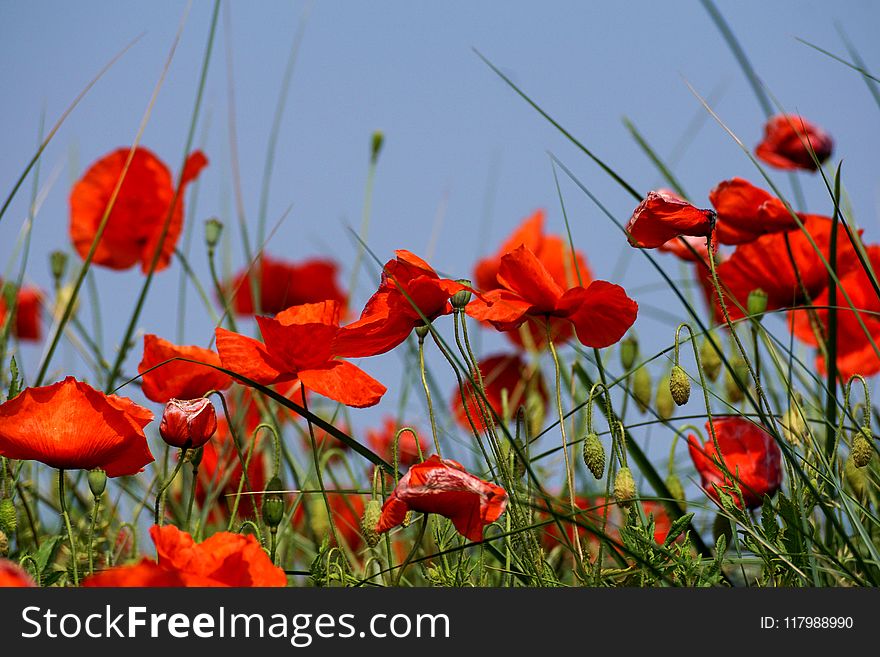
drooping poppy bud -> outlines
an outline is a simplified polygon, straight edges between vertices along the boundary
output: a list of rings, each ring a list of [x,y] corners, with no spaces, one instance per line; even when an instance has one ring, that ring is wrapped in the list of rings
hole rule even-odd
[[[15,507],[13,502],[9,497],[5,497],[0,500],[0,532],[10,535],[15,533],[17,526],[17,519]]]
[[[173,447],[195,449],[202,446],[210,440],[217,428],[217,420],[215,410],[209,399],[203,397],[192,400],[171,399],[166,405],[160,425],[160,434],[164,441]]]
[[[598,435],[594,432],[590,432],[584,440],[583,453],[584,462],[586,466],[596,479],[601,479],[604,473],[606,458],[604,447]]]
[[[633,386],[633,395],[641,412],[644,413],[650,404],[652,389],[652,384],[650,374],[646,367],[641,367],[634,373]]]
[[[690,392],[690,380],[683,368],[676,364],[672,369],[669,380],[670,391],[673,401],[679,406],[686,404],[689,398]]]
[[[632,505],[632,501],[636,496],[636,488],[634,479],[631,471],[629,467],[624,466],[618,471],[614,481],[613,493],[615,500],[620,507],[626,509]]]
[[[717,379],[721,369],[722,361],[714,346],[713,340],[708,335],[705,336],[700,349],[700,356],[702,368],[705,375],[713,382]]]
[[[665,482],[665,484],[670,493],[671,497],[678,502],[680,508],[685,512],[687,505],[683,485],[678,475],[674,472],[670,472]]]
[[[664,420],[668,420],[674,415],[675,409],[675,405],[671,390],[671,382],[670,377],[665,376],[660,379],[656,394],[656,410],[659,417]]]
[[[378,544],[380,536],[376,529],[380,519],[382,511],[382,504],[377,500],[370,500],[365,506],[362,521],[362,529],[365,540],[369,547],[374,547]]]
[[[634,364],[638,354],[638,340],[634,335],[630,334],[621,342],[620,355],[620,360],[624,371],[629,371]]]
[[[873,455],[873,448],[870,441],[872,437],[870,430],[866,428],[861,428],[854,438],[851,453],[853,464],[858,468],[863,468],[868,465]]]

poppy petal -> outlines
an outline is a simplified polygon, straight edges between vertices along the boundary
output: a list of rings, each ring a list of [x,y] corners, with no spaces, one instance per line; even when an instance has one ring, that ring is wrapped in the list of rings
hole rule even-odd
[[[268,385],[279,382],[288,378],[285,366],[270,354],[265,345],[258,340],[218,327],[215,331],[217,349],[224,368],[233,371],[262,385]]]
[[[152,334],[146,334],[144,338],[144,347],[142,360],[138,366],[138,372],[142,374],[142,390],[147,398],[158,403],[165,403],[173,398],[184,399],[193,399],[202,396],[210,390],[224,390],[233,383],[229,376],[207,365],[221,366],[220,356],[211,350],[195,346],[179,346]],[[207,363],[205,366],[189,362],[174,360],[154,369],[157,365],[176,357],[180,357]]]
[[[346,405],[358,408],[373,406],[379,401],[386,391],[385,387],[353,364],[346,361],[333,361],[328,366],[318,369],[299,370],[299,377],[305,387],[317,393]]]
[[[638,311],[638,304],[628,296],[621,286],[604,281],[598,280],[591,283],[588,288],[573,288],[566,293],[559,304],[575,302],[569,311],[569,318],[574,325],[577,336],[580,342],[588,347],[601,348],[609,346],[619,341],[636,320]]]

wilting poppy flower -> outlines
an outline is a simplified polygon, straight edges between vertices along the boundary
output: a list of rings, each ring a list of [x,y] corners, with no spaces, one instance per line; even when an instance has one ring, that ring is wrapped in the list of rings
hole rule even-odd
[[[290,382],[298,379],[306,388],[346,405],[356,407],[372,406],[377,403],[386,390],[384,386],[351,363],[334,358],[334,344],[340,331],[339,326],[340,305],[336,302],[327,301],[292,307],[279,313],[274,318],[256,317],[264,342],[220,328],[215,330],[217,347],[223,366],[263,385]]]
[[[15,562],[0,558],[0,588],[19,588],[34,587],[35,585],[28,573],[17,564]]]
[[[828,270],[801,229],[791,232],[765,235],[752,242],[738,246],[730,257],[718,265],[717,273],[728,300],[727,304],[732,320],[745,316],[733,299],[745,309],[749,293],[758,287],[768,294],[768,311],[803,304],[811,298],[816,298],[828,285]],[[798,215],[827,262],[829,257],[832,220],[818,215]],[[854,250],[842,226],[838,226],[837,239],[839,274],[858,264]],[[713,292],[713,298],[717,306],[717,299]],[[716,310],[716,319],[721,314]]]
[[[258,285],[260,296],[259,313],[274,314],[293,306],[324,301],[336,301],[343,307],[347,298],[336,281],[338,266],[332,260],[314,259],[296,263],[273,258],[264,254],[259,259],[259,265],[253,273],[246,270],[238,273],[230,283],[224,286],[227,294],[233,294],[232,307],[237,315],[250,315],[257,312],[253,298],[253,281]]]
[[[544,234],[543,227],[545,216],[543,210],[538,210],[525,220],[504,243],[494,255],[480,260],[475,267],[474,275],[477,287],[484,292],[502,288],[497,277],[502,258],[519,247],[524,246],[533,252],[559,287],[568,288],[575,285],[588,286],[593,280],[591,271],[582,253],[571,249],[569,243],[557,236]],[[533,348],[539,350],[546,346],[547,335],[545,327],[530,322],[520,326],[518,330],[505,331],[505,335],[517,346]],[[565,319],[550,317],[551,336],[555,343],[565,343],[574,336],[573,324]]]
[[[43,297],[42,293],[37,287],[24,286],[18,289],[16,296],[16,304],[15,321],[11,333],[20,340],[33,341],[40,341],[42,336],[42,326],[40,313]],[[5,324],[7,316],[7,306],[5,294],[0,294],[0,329]],[[0,286],[4,285],[0,279]]]
[[[507,507],[508,495],[502,487],[480,479],[469,473],[458,462],[433,455],[425,461],[412,466],[402,478],[383,506],[381,516],[375,531],[382,533],[400,524],[409,510],[442,515],[450,519],[457,530],[468,539],[474,541],[482,540],[483,528],[498,519]]]
[[[195,543],[191,535],[171,525],[153,526],[149,531],[156,546],[158,558],[158,564],[146,559],[135,565],[115,567],[88,577],[81,583],[85,587],[155,587],[159,586],[188,587],[285,587],[288,580],[283,570],[273,564],[254,536],[219,531],[201,543]]]
[[[195,399],[212,390],[224,390],[232,384],[232,378],[210,366],[221,366],[220,357],[213,351],[196,346],[179,346],[150,333],[144,336],[144,347],[142,360],[138,366],[138,372],[142,374],[142,389],[146,398],[159,403],[167,403],[171,398],[186,399]],[[173,358],[184,358],[205,363],[204,365],[178,360],[172,360],[159,367],[155,367]]]
[[[779,488],[782,482],[781,451],[771,435],[762,428],[742,417],[734,416],[713,419],[714,428],[723,461],[733,478],[726,477],[713,460],[716,454],[711,438],[702,446],[694,435],[688,435],[688,445],[691,458],[701,477],[703,489],[714,499],[719,500],[718,488],[730,488],[738,485],[748,508],[756,508],[762,504],[764,495],[773,495]],[[707,433],[710,426],[706,423]]]
[[[387,352],[403,342],[414,328],[425,323],[414,305],[430,320],[452,312],[450,297],[467,287],[453,280],[442,278],[424,261],[407,250],[397,250],[395,259],[385,264],[379,289],[368,301],[359,319],[341,329],[336,340],[336,354],[347,357],[373,356]]]
[[[361,521],[364,512],[365,504],[362,495],[335,492],[331,488],[327,493],[327,499],[338,536],[350,550],[357,552],[363,544]],[[303,534],[310,531],[320,538],[330,535],[330,527],[327,516],[327,508],[321,495],[312,494],[304,496],[294,511],[292,521],[293,527]],[[307,517],[310,523],[310,528],[305,525]]]
[[[93,258],[92,263],[119,270],[127,269],[140,262],[143,273],[148,272],[157,249],[174,196],[176,182],[167,166],[146,148],[137,146]],[[73,187],[70,198],[70,234],[74,247],[83,259],[87,256],[129,155],[129,148],[121,148],[107,155],[93,164]],[[186,185],[194,180],[207,164],[207,158],[199,151],[194,151],[185,163],[179,194],[169,221],[166,234],[155,270],[160,271],[168,266],[183,227],[183,198]]]
[[[169,445],[180,448],[196,449],[207,443],[217,430],[217,419],[214,407],[209,399],[203,397],[195,399],[186,400],[178,399],[171,399],[166,404],[160,424],[160,434],[163,440]]]
[[[797,223],[781,200],[741,178],[734,178],[720,182],[710,193],[709,198],[717,213],[716,232],[716,239],[719,243],[734,245],[752,241],[764,234],[790,231],[799,229]]]
[[[479,298],[475,298],[467,307],[468,314],[478,320],[491,322],[499,331],[515,329],[531,318],[543,323],[552,317],[570,321],[580,342],[589,347],[606,347],[618,341],[635,321],[638,307],[635,301],[628,297],[622,287],[605,281],[595,280],[586,288],[578,286],[565,289],[556,282],[538,258],[524,245],[502,257],[496,279],[502,287],[485,293]]]
[[[678,236],[709,237],[712,233],[715,222],[715,213],[711,210],[697,208],[676,195],[661,191],[650,191],[645,198],[634,211],[625,229],[631,245],[638,248],[658,248]]]
[[[782,169],[800,169],[814,171],[817,167],[810,153],[810,148],[814,151],[817,160],[822,163],[832,154],[833,142],[830,136],[822,129],[797,115],[775,115],[765,124],[763,141],[756,147],[755,153],[758,158],[775,167]]]
[[[854,375],[871,376],[880,372],[880,361],[872,344],[880,345],[880,302],[868,277],[861,265],[857,263],[839,276],[840,282],[858,314],[853,311],[839,289],[837,295],[836,329],[837,333],[837,370],[845,380]],[[823,340],[829,340],[828,314],[829,294],[827,289],[812,300],[815,307],[811,313],[806,310],[795,310],[794,332],[797,337],[808,344],[817,345],[818,340],[811,324],[810,314],[814,314],[819,324]],[[867,256],[873,270],[880,273],[880,244],[866,247]],[[826,363],[820,352],[816,359],[816,367],[823,375],[826,371]],[[866,335],[858,319],[863,321],[871,337]]]
[[[153,418],[152,412],[123,397],[104,394],[71,376],[62,381],[46,386],[26,389],[16,397],[0,405],[0,455],[19,460],[36,460],[58,469],[103,469],[109,477],[136,474],[154,459],[147,444],[143,429]]]
[[[506,393],[508,406],[513,416],[519,406],[526,403],[527,396],[531,393],[536,395],[541,400],[542,406],[546,406],[548,396],[540,371],[536,369],[530,373],[521,356],[517,354],[499,354],[482,359],[479,363],[486,398],[499,418],[503,418],[503,397]],[[480,409],[483,401],[477,396],[471,383],[468,381],[464,383],[467,410],[477,429],[481,431],[486,428]],[[451,395],[451,405],[456,421],[465,429],[471,429],[460,392],[457,388]]]
[[[385,416],[381,429],[368,429],[367,434],[367,442],[372,450],[390,463],[393,462],[394,441],[398,430],[407,425],[398,423],[392,416]],[[420,436],[414,437],[413,432],[408,430],[401,433],[398,440],[398,461],[401,465],[409,466],[419,462],[422,457],[427,457],[429,448],[428,443]]]

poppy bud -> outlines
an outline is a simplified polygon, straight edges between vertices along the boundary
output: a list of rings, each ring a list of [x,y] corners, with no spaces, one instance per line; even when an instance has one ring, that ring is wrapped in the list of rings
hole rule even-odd
[[[700,350],[700,356],[702,368],[705,375],[712,381],[716,381],[721,369],[722,361],[715,348],[713,340],[708,335],[704,337]]]
[[[623,466],[617,473],[614,482],[613,494],[616,501],[620,507],[625,509],[630,507],[632,503],[632,499],[636,497],[636,489],[635,482],[629,467]]]
[[[671,391],[671,379],[667,376],[663,376],[659,382],[656,395],[656,410],[659,417],[664,420],[670,419],[674,415],[675,403]]]
[[[0,557],[4,557],[8,555],[9,545],[9,541],[7,535],[2,531],[0,531]]]
[[[263,499],[261,512],[264,523],[274,532],[282,520],[284,512],[284,499],[279,491],[283,489],[280,479],[276,476],[271,479],[267,485],[267,492]]]
[[[0,532],[10,535],[15,533],[17,526],[17,519],[15,507],[13,502],[9,497],[5,497],[0,500]]]
[[[681,406],[687,403],[690,393],[690,380],[683,368],[676,364],[671,371],[669,382],[671,395],[676,405]]]
[[[732,360],[733,375],[730,370],[726,371],[725,385],[728,398],[731,403],[740,403],[744,398],[744,394],[737,383],[742,382],[744,388],[747,384],[748,378],[748,366],[742,358],[736,358]]]
[[[855,498],[861,500],[866,500],[870,491],[871,483],[869,477],[864,468],[860,468],[856,466],[852,454],[846,461],[844,468],[844,477],[849,488]]]
[[[634,364],[638,354],[638,339],[632,334],[626,337],[621,343],[620,352],[620,360],[624,371],[629,371]]]
[[[416,327],[415,331],[419,339],[422,340],[430,333],[430,328],[428,324],[423,324]]]
[[[762,288],[755,288],[749,294],[747,300],[747,310],[748,314],[757,318],[760,318],[767,309],[768,301],[768,295]]]
[[[382,505],[376,500],[371,500],[366,503],[364,512],[362,518],[362,531],[367,544],[371,547],[375,547],[379,541],[379,534],[376,530],[381,515]]]
[[[106,487],[107,476],[105,470],[100,469],[89,470],[87,477],[88,482],[91,493],[96,498],[100,497],[103,493]]]
[[[50,267],[53,278],[58,285],[64,277],[66,271],[68,260],[68,254],[59,250],[57,251],[53,251],[50,255]]]
[[[460,290],[451,297],[451,305],[457,310],[463,309],[470,301],[472,297],[472,294],[470,290]],[[469,287],[471,286],[471,281],[467,279],[458,279],[456,282]]]
[[[677,501],[680,507],[683,511],[686,510],[686,503],[684,489],[681,480],[675,472],[671,472],[668,476],[665,482],[666,486],[670,493],[671,498]]]
[[[205,444],[215,433],[217,426],[217,420],[215,410],[209,399],[203,397],[198,399],[188,400],[171,399],[166,405],[160,425],[160,434],[164,441],[172,446],[182,448],[197,448]]]
[[[208,247],[213,250],[219,242],[220,237],[224,226],[220,220],[216,218],[212,218],[205,221],[205,240]]]
[[[544,423],[546,412],[546,400],[534,386],[529,386],[525,403],[527,419],[529,427],[529,435],[536,436],[540,434]]]
[[[632,391],[640,411],[644,413],[650,404],[651,396],[651,391],[652,385],[650,375],[646,367],[641,367],[635,371]]]
[[[584,440],[583,451],[583,458],[586,466],[596,479],[601,479],[604,473],[606,458],[604,447],[598,435],[594,432],[590,432]]]
[[[783,416],[781,424],[782,434],[792,446],[797,446],[801,444],[802,438],[809,435],[808,428],[800,410],[793,402]]]
[[[379,130],[373,131],[371,142],[371,161],[374,165],[377,161],[384,142],[384,133]]]
[[[851,457],[854,465],[858,468],[865,468],[869,463],[873,454],[873,448],[870,441],[873,437],[869,429],[863,428],[854,436],[851,453]]]

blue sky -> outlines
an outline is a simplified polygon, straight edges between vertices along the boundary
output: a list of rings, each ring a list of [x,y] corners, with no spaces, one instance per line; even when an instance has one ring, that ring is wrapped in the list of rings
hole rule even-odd
[[[206,272],[200,225],[209,216],[221,216],[233,237],[235,219],[230,160],[227,49],[231,52],[242,190],[246,217],[255,223],[268,135],[291,42],[308,14],[278,142],[267,215],[271,226],[290,208],[266,251],[293,260],[328,254],[349,266],[357,250],[346,228],[360,223],[371,133],[380,128],[386,137],[377,172],[369,245],[383,261],[399,248],[412,250],[452,277],[470,276],[476,256],[492,251],[522,218],[540,206],[548,211],[548,230],[561,233],[565,229],[547,152],[558,156],[620,220],[626,220],[635,205],[630,197],[506,86],[471,50],[477,47],[571,132],[642,192],[657,186],[661,179],[621,125],[628,116],[664,158],[677,153],[675,171],[696,204],[706,205],[708,191],[721,180],[738,175],[759,182],[760,174],[687,88],[712,97],[718,114],[748,146],[759,142],[764,116],[739,67],[700,2],[614,2],[315,2],[307,13],[303,2],[230,2],[220,20],[197,137],[211,163],[201,176],[192,259],[197,271]],[[44,154],[40,174],[46,197],[36,218],[28,280],[49,287],[48,252],[67,248],[67,197],[72,182],[94,159],[133,140],[186,6],[184,2],[16,2],[0,1],[0,76],[5,92],[0,114],[4,134],[0,181],[4,196],[34,151],[43,110],[50,126],[93,75],[130,40],[142,36],[72,113]],[[858,74],[795,41],[797,36],[845,56],[845,48],[834,26],[837,20],[874,72],[880,71],[880,49],[876,37],[880,6],[868,1],[748,1],[718,3],[764,82],[787,110],[801,112],[833,135],[855,221],[864,228],[867,241],[879,240],[880,140],[878,109]],[[659,311],[683,314],[640,257],[635,257],[614,227],[563,174],[560,183],[576,246],[585,252],[595,276],[623,284],[642,306],[637,330],[647,351],[670,345],[673,328]],[[195,1],[142,141],[175,169],[180,165],[213,3]],[[107,349],[119,342],[141,278],[140,272],[99,271]],[[138,330],[176,338],[177,264],[157,277]],[[358,413],[366,424],[395,409],[401,359],[394,353],[362,364],[392,389],[382,408]],[[0,260],[5,270],[29,202],[30,180],[0,224]],[[212,327],[192,291],[184,342],[207,345]],[[818,177],[799,173],[811,211],[828,214],[830,205]],[[53,362],[55,374],[84,373],[82,363],[65,347]],[[378,279],[375,268],[361,275],[355,303],[363,303]],[[229,246],[230,267],[243,265],[242,247],[235,240]],[[38,348],[26,348],[22,358],[31,372],[41,356]],[[410,396],[411,415],[423,416],[421,402]],[[503,344],[492,336],[485,339],[487,352]],[[668,271],[678,273],[678,265],[667,255]],[[788,176],[773,174],[788,191]]]

